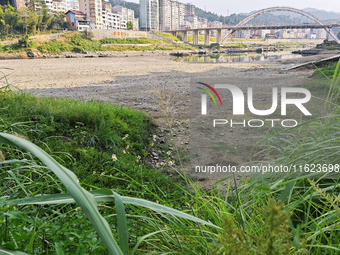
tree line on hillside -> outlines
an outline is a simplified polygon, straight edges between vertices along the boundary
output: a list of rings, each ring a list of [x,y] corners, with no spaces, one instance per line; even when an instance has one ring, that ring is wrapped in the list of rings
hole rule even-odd
[[[38,31],[42,31],[58,29],[66,27],[65,20],[65,14],[61,13],[49,14],[46,4],[43,2],[38,3],[41,7],[37,13],[34,6],[38,1],[30,1],[25,9],[18,10],[9,4],[0,5],[0,34],[5,35],[17,33],[34,34]],[[5,0],[0,0],[3,4],[4,1]]]
[[[301,16],[296,17],[293,17],[288,14],[280,14],[276,15],[272,13],[268,13],[263,15],[259,16],[248,22],[248,24],[259,25],[263,24],[267,25],[288,24],[300,24],[309,20]],[[248,16],[244,14],[232,14],[229,16],[224,16],[209,12],[206,12],[196,7],[196,12],[197,16],[208,19],[208,21],[212,21],[216,20],[222,22],[223,24],[234,25],[235,25],[244,19],[244,18]]]

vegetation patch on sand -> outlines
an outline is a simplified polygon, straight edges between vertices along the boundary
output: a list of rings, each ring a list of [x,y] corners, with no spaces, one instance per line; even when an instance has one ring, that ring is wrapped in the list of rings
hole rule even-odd
[[[19,42],[11,45],[2,46],[0,45],[0,52],[18,52],[27,51],[56,54],[64,52],[102,51],[113,51],[136,50],[179,50],[194,49],[194,47],[187,44],[176,44],[165,41],[146,38],[129,38],[123,39],[109,38],[98,40],[92,40],[93,36],[91,32],[86,33],[72,32],[68,32],[55,39],[48,41],[41,42],[30,39],[28,35],[19,40]],[[145,46],[139,47],[132,45],[120,45],[122,44],[148,44]],[[107,45],[103,46],[103,44],[111,44]]]

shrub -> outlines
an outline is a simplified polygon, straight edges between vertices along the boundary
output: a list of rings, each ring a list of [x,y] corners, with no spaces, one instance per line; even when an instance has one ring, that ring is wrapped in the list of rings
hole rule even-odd
[[[29,40],[29,35],[25,35],[25,36],[18,40],[18,46],[21,48],[26,48],[31,47],[35,44],[33,42]]]
[[[46,42],[37,47],[38,50],[43,53],[58,53],[70,51],[73,48],[68,43],[64,42],[60,42],[55,39],[49,42]]]

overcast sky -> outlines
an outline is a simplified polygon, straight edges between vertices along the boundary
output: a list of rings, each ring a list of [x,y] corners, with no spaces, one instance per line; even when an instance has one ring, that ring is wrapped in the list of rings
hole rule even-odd
[[[209,0],[211,1],[203,0],[178,0],[183,3],[189,2],[204,10],[205,6],[207,11],[210,11],[219,15],[224,15],[236,13],[248,13],[252,11],[270,7],[281,6],[293,7],[296,8],[301,9],[309,7],[328,11],[340,12],[340,0],[276,0],[231,0],[227,1],[223,0]],[[139,3],[139,0],[126,0],[138,3]]]

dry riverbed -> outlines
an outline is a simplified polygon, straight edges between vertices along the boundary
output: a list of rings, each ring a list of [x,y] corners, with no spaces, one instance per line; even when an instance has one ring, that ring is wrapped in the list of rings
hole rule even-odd
[[[143,111],[153,116],[155,120],[159,125],[158,135],[164,138],[169,145],[174,141],[184,155],[188,155],[190,142],[189,137],[189,89],[190,79],[208,79],[218,78],[227,80],[241,77],[250,79],[258,77],[265,78],[266,82],[256,87],[256,94],[270,91],[274,80],[278,87],[298,85],[300,81],[292,77],[308,77],[314,70],[297,70],[288,72],[273,68],[266,68],[281,65],[283,63],[271,62],[243,63],[190,63],[173,61],[169,55],[162,53],[139,55],[121,53],[115,57],[107,58],[73,58],[31,59],[27,60],[21,59],[0,61],[0,68],[8,77],[9,82],[19,88],[30,92],[35,95],[73,98],[81,100],[93,100],[104,101],[129,107]],[[175,136],[171,138],[169,127],[163,110],[163,106],[158,95],[165,86],[167,99],[173,94],[174,96],[169,103],[169,112],[172,119],[172,130]],[[232,161],[239,164],[248,160],[246,153],[234,151]],[[155,150],[151,161],[156,167],[160,167],[162,151]],[[230,143],[241,140],[243,133],[232,132],[230,136]],[[263,96],[258,98],[258,102],[269,101]],[[250,84],[244,84],[245,88]]]

